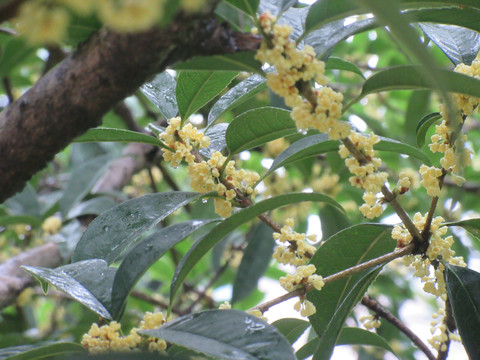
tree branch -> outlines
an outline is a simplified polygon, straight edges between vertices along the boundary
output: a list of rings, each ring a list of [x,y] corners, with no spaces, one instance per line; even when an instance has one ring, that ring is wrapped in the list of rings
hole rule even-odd
[[[100,124],[102,116],[116,104],[134,91],[154,74],[164,70],[167,66],[194,56],[230,53],[237,51],[256,49],[260,42],[259,38],[249,34],[235,33],[224,24],[218,23],[214,15],[210,14],[202,17],[193,17],[180,14],[174,22],[164,29],[155,28],[145,32],[134,34],[120,34],[104,29],[95,34],[73,54],[65,59],[37,82],[32,88],[0,114],[0,174],[0,202],[20,191],[33,174],[42,169],[54,156],[75,138],[87,130]]]
[[[361,303],[368,308],[373,311],[379,316],[383,318],[388,321],[403,333],[426,355],[429,360],[437,360],[433,354],[425,343],[403,323],[403,322],[381,306],[377,301],[373,299],[368,296],[363,296]]]
[[[62,259],[56,243],[48,243],[18,255],[8,260],[0,265],[0,309],[5,307],[14,303],[19,293],[27,287],[33,284],[33,278],[25,271],[20,267],[23,265],[52,268],[58,266],[62,263]]]

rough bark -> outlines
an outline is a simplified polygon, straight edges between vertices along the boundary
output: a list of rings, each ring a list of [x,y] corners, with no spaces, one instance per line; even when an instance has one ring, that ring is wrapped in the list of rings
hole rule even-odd
[[[63,262],[56,243],[49,243],[44,245],[37,247],[10,259],[0,265],[0,309],[5,307],[14,303],[19,293],[27,287],[32,285],[33,279],[28,273],[21,268],[21,265],[25,265],[51,268],[59,266]]]
[[[121,100],[133,92],[154,74],[163,70],[167,66],[194,56],[229,53],[236,51],[255,49],[259,43],[258,39],[250,35],[235,33],[223,24],[219,24],[212,14],[198,18],[189,18],[181,15],[165,29],[155,28],[146,32],[135,34],[118,34],[104,29],[95,34],[73,54],[64,60],[39,80],[32,88],[0,114],[0,202],[20,191],[33,174],[45,167],[55,154],[64,148],[76,137],[93,127],[99,125],[103,115]]]

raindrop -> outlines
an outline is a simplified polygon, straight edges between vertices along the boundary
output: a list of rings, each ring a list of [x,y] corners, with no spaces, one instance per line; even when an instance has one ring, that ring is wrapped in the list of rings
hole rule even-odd
[[[202,203],[205,203],[203,204],[207,203],[208,200],[204,198],[203,200],[202,198]]]
[[[105,225],[104,227],[103,225],[103,230],[104,232],[108,232],[110,229],[111,228],[107,225]]]

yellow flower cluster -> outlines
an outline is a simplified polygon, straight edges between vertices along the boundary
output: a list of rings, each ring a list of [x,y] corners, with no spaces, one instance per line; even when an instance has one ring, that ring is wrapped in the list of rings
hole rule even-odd
[[[420,278],[424,284],[424,291],[442,299],[443,301],[447,301],[447,293],[445,279],[444,275],[445,267],[442,263],[437,261],[443,260],[453,265],[462,266],[466,266],[462,257],[454,257],[455,253],[451,248],[453,241],[453,236],[444,237],[448,230],[446,226],[442,226],[444,220],[441,216],[433,218],[430,227],[431,236],[429,246],[424,256],[420,255],[408,255],[403,258],[405,265],[415,267],[414,276]],[[429,341],[437,350],[442,348],[448,338],[446,328],[443,324],[438,327],[436,322],[432,330],[432,334],[437,333]],[[412,241],[412,237],[405,227],[396,225],[392,231],[392,237],[397,240],[397,247],[404,247]],[[423,216],[419,213],[415,213],[413,220],[414,224],[419,231],[424,230],[427,215]]]
[[[345,145],[341,145],[339,151],[340,156],[345,159],[345,163],[352,175],[349,179],[351,184],[366,191],[363,196],[364,204],[359,208],[363,215],[370,219],[380,216],[383,212],[383,208],[381,202],[381,198],[378,198],[376,194],[380,192],[388,177],[388,173],[384,172],[379,172],[378,169],[381,164],[381,159],[376,156],[373,146],[381,140],[374,133],[368,136],[352,131],[350,132],[349,139],[358,150],[362,152],[368,162],[362,165],[356,158],[352,156],[350,152]]]
[[[308,265],[304,265],[298,266],[294,274],[288,274],[284,277],[280,277],[280,284],[283,288],[289,292],[293,291],[302,287],[307,284],[311,284],[316,290],[321,290],[324,285],[322,276],[315,274],[316,268],[312,263]],[[316,311],[314,305],[303,297],[301,297],[298,302],[294,305],[295,310],[300,311],[302,316],[309,316],[313,315]]]
[[[188,165],[187,171],[191,182],[191,186],[193,190],[203,193],[214,191],[220,196],[225,198],[214,198],[215,212],[223,217],[229,217],[233,209],[232,202],[237,196],[237,191],[250,196],[255,196],[256,192],[253,187],[261,177],[255,172],[242,169],[238,170],[235,167],[235,161],[231,160],[225,165],[226,157],[217,151],[213,152],[210,159],[207,161],[203,160],[199,157],[196,158],[192,151],[202,148],[208,147],[210,140],[194,126],[187,124],[181,127],[181,119],[177,117],[169,120],[169,125],[163,133],[159,137],[172,151],[165,150],[163,156],[165,160],[170,162],[173,167],[178,167],[182,161],[186,161]]]
[[[362,323],[364,327],[368,330],[372,330],[373,329],[378,328],[381,326],[381,322],[377,316],[371,315],[366,315],[368,316],[363,316],[359,319]]]
[[[420,170],[419,169],[422,179],[420,183],[426,190],[429,196],[436,197],[440,196],[441,189],[440,186],[439,178],[442,174],[442,170],[433,166],[429,167],[425,165],[421,165]]]
[[[256,192],[253,187],[260,178],[257,172],[242,169],[238,170],[235,167],[235,161],[231,160],[227,163],[223,172],[223,180],[220,173],[224,165],[226,157],[216,150],[208,161],[202,161],[195,163],[190,163],[188,169],[188,174],[191,180],[191,186],[193,190],[203,193],[211,191],[215,191],[221,196],[226,199],[214,198],[215,212],[223,217],[229,217],[233,209],[231,201],[235,199],[237,195],[236,190],[251,196],[255,196]]]
[[[33,44],[52,43],[58,43],[65,38],[70,20],[68,9],[83,17],[94,12],[105,25],[118,32],[133,32],[144,31],[155,25],[163,16],[166,0],[104,0],[100,1],[94,0],[29,0],[20,7],[16,21],[19,32],[25,35],[28,41]],[[187,11],[192,12],[200,9],[205,5],[205,0],[181,0],[181,7]]]
[[[444,321],[445,317],[445,310],[440,308],[439,313],[434,313],[432,317],[433,319],[430,324],[431,326],[431,332],[433,336],[428,340],[431,346],[438,351],[447,351],[447,346],[446,344],[447,340],[461,342],[461,339],[459,335],[455,333],[449,331]]]
[[[18,31],[23,34],[30,43],[35,45],[43,43],[51,44],[56,43],[65,37],[70,18],[68,11],[63,7],[51,2],[37,0],[25,2],[20,7],[16,21],[18,27]]]
[[[58,233],[62,225],[62,222],[60,218],[56,216],[50,216],[44,220],[41,226],[43,231],[48,234],[53,234],[51,235]]]
[[[277,247],[273,255],[274,259],[283,264],[289,264],[295,266],[305,265],[316,251],[315,247],[307,243],[306,238],[308,237],[303,233],[298,233],[293,230],[294,221],[291,217],[285,221],[286,225],[283,226],[280,233],[275,232],[272,237],[286,246],[281,245]],[[316,235],[309,235],[308,239],[314,242],[316,241]]]
[[[133,328],[127,336],[120,336],[121,324],[115,321],[110,322],[110,324],[99,327],[94,322],[87,334],[84,334],[81,343],[91,354],[96,354],[108,352],[122,352],[139,351],[144,347],[151,352],[159,352],[165,350],[167,346],[165,340],[154,338],[144,338],[138,334],[138,330],[153,329],[163,325],[166,321],[162,313],[155,313],[147,312],[140,324],[140,328]]]
[[[165,160],[170,162],[172,167],[177,168],[184,159],[189,164],[193,164],[195,160],[195,156],[191,153],[195,149],[204,148],[208,147],[210,143],[210,139],[200,132],[195,127],[190,124],[187,124],[181,127],[181,117],[176,117],[169,120],[169,125],[163,133],[159,137],[166,145],[172,149],[172,151],[165,151],[163,156]]]
[[[329,80],[324,76],[325,66],[323,62],[316,59],[316,55],[312,47],[307,44],[302,50],[297,48],[296,43],[290,40],[291,26],[275,24],[276,18],[267,12],[260,16],[259,21],[263,32],[267,37],[257,52],[256,57],[259,61],[270,64],[275,66],[277,72],[267,73],[267,85],[276,93],[285,98],[285,103],[293,109],[291,115],[300,130],[312,128],[328,134],[332,140],[346,137],[350,130],[350,125],[339,120],[342,112],[342,105],[343,95],[334,91],[326,86]],[[314,99],[304,100],[300,94],[299,87],[313,79],[321,88],[313,90]]]

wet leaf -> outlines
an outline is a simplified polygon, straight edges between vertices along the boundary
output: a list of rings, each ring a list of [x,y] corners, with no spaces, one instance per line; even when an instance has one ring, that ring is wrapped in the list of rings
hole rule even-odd
[[[445,54],[455,65],[462,63],[470,65],[477,55],[480,48],[480,34],[476,31],[457,26],[441,24],[421,23],[419,25],[422,30]],[[475,12],[477,20],[479,13],[470,8],[467,12]]]
[[[258,7],[260,0],[225,0],[225,1],[243,11],[244,13],[253,17],[256,17],[256,11]]]
[[[159,231],[137,243],[126,255],[116,273],[113,284],[112,297],[112,308],[111,312],[114,319],[118,319],[129,294],[136,283],[147,270],[170,249],[183,240],[193,232],[207,224],[211,223],[219,220],[191,220],[170,226]]]
[[[164,71],[156,76],[153,81],[147,83],[141,86],[140,89],[145,96],[157,107],[163,116],[167,119],[175,117],[178,112],[177,100],[175,95],[176,83],[175,79],[166,71]]]
[[[445,225],[450,226],[459,226],[463,228],[479,240],[480,240],[480,218],[473,218],[475,219],[462,220],[453,222],[449,222],[445,223]]]
[[[99,196],[76,205],[69,212],[66,218],[70,219],[86,215],[99,215],[104,212],[116,205],[116,203],[111,197],[107,196]]]
[[[89,259],[104,259],[110,264],[128,247],[133,243],[145,232],[157,224],[172,212],[190,202],[199,198],[202,194],[189,192],[167,192],[142,196],[125,202],[112,208],[99,216],[92,221],[80,240],[75,249],[72,260],[74,262]]]
[[[184,316],[167,323],[161,327],[153,330],[143,330],[138,332],[146,335],[161,338],[167,341],[205,354],[219,359],[232,360],[244,359],[249,360],[296,360],[293,350],[288,342],[275,327],[254,316],[238,310],[210,310]]]
[[[35,277],[53,286],[59,290],[69,295],[77,301],[104,318],[109,319],[113,319],[110,312],[111,304],[111,296],[113,280],[116,272],[116,268],[110,268],[104,260],[96,259],[91,260],[87,260],[67,265],[54,269],[25,266],[22,267]]]
[[[243,71],[260,74],[263,74],[262,65],[259,61],[255,59],[255,51],[245,51],[243,52],[237,52],[230,54],[194,57],[184,62],[178,64],[173,67],[177,70],[192,71],[204,72],[209,71],[223,72],[232,71],[238,72]]]
[[[331,56],[327,60],[325,64],[325,69],[331,69],[344,70],[352,72],[360,76],[365,79],[365,78],[362,72],[357,66],[357,65],[349,61],[336,57]]]
[[[213,152],[218,151],[223,151],[226,146],[226,135],[227,129],[229,125],[228,123],[220,123],[214,125],[207,130],[205,134],[207,136],[210,138],[210,144],[208,148],[204,148],[200,149],[200,154],[206,158],[210,158]]]
[[[258,93],[266,88],[266,81],[264,77],[258,74],[250,77],[242,81],[233,87],[214,104],[208,115],[208,124],[209,126],[222,114],[235,107],[240,105]]]

